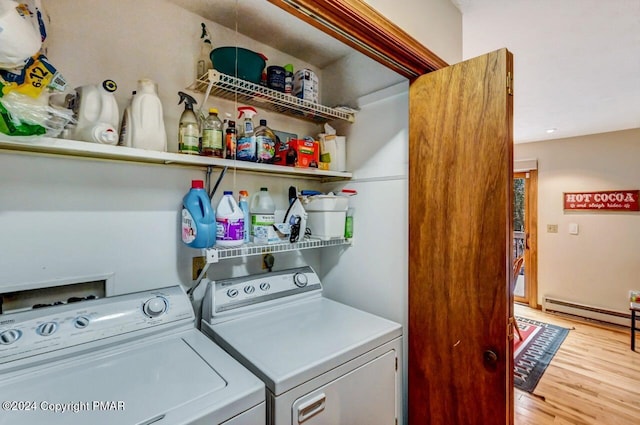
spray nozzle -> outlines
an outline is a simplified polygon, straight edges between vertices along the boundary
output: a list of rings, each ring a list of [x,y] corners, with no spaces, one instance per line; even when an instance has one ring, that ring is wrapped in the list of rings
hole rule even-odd
[[[238,120],[239,119],[244,115],[246,118],[251,119],[255,114],[256,116],[257,112],[255,108],[251,106],[242,106],[237,108],[239,112]]]
[[[206,26],[204,23],[201,23],[201,27],[202,31],[200,38],[204,40],[202,41],[205,43],[211,44],[210,36]]]
[[[178,94],[180,98],[178,105],[182,104],[184,101],[185,105],[185,109],[188,109],[193,110],[193,105],[198,103],[197,102],[192,96],[191,96],[183,92],[179,91]]]

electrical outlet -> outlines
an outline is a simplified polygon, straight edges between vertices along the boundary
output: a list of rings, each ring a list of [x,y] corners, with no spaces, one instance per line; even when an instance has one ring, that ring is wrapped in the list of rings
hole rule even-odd
[[[206,260],[204,256],[200,256],[196,257],[193,257],[192,262],[192,280],[196,280],[200,273],[203,269],[206,263]]]
[[[547,227],[547,233],[558,233],[558,225],[556,224],[548,224]]]
[[[268,269],[270,272],[275,262],[275,259],[273,255],[269,253],[265,254],[263,254],[262,269]]]

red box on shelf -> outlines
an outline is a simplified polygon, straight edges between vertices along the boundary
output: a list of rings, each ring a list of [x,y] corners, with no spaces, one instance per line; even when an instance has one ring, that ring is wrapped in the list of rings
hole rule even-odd
[[[293,156],[293,164],[297,167],[305,168],[310,167],[317,168],[319,161],[319,145],[317,141],[305,139],[293,139],[289,141],[289,155]],[[287,165],[291,162],[287,161]]]

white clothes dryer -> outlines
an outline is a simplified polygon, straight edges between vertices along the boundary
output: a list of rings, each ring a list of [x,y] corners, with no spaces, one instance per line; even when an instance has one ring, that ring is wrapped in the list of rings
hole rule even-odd
[[[391,425],[402,422],[401,348],[402,328],[399,324],[323,297],[321,281],[310,266],[276,272],[209,282],[203,302],[201,330],[215,341],[265,382],[267,389],[267,425]]]

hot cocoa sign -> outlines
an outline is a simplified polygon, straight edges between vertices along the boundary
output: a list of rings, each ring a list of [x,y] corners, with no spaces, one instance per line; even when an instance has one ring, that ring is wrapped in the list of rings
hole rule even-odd
[[[640,190],[624,190],[620,191],[581,192],[564,193],[564,210],[591,210],[614,211],[640,211],[639,196]]]

